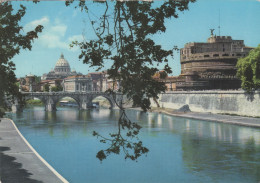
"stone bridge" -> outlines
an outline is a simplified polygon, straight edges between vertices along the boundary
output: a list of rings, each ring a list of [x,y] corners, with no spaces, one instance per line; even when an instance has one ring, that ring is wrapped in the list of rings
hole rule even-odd
[[[40,99],[45,106],[45,110],[48,111],[55,111],[57,103],[63,98],[65,97],[69,97],[75,100],[78,105],[79,109],[86,109],[92,105],[92,100],[96,98],[97,97],[101,96],[105,98],[109,101],[110,105],[110,109],[116,106],[115,103],[116,101],[119,105],[120,104],[122,99],[122,95],[117,93],[114,97],[110,94],[103,92],[22,92],[23,98],[23,100],[27,100],[36,98]],[[12,106],[12,111],[14,112],[20,110],[21,110],[21,106],[16,100],[15,102]]]

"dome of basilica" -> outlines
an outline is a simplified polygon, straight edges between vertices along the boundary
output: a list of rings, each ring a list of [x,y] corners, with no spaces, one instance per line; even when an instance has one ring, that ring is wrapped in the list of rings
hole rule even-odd
[[[77,73],[74,69],[71,73],[71,69],[68,61],[65,59],[63,54],[61,54],[61,55],[57,62],[56,62],[54,70],[52,69],[49,73],[45,74],[43,74],[42,79],[43,80],[50,80],[59,79],[63,79],[69,76],[73,76],[82,73]]]
[[[55,66],[55,67],[54,71],[57,72],[71,72],[70,66],[67,60],[65,59],[63,54],[61,54],[60,58],[57,62]]]

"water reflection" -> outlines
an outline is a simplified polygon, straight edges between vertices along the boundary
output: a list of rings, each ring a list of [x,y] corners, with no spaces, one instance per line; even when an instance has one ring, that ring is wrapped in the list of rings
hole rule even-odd
[[[182,155],[183,161],[187,167],[191,172],[196,173],[200,172],[204,175],[210,176],[213,180],[217,180],[223,178],[227,180],[233,180],[232,176],[238,172],[243,172],[243,178],[239,177],[234,180],[242,182],[250,181],[253,176],[253,181],[258,181],[260,180],[260,130],[256,128],[243,127],[219,123],[209,122],[179,118],[178,121],[177,119],[166,115],[153,113],[149,113],[147,116],[147,127],[149,132],[154,128],[161,128],[168,129],[171,133],[181,135]],[[232,174],[232,175],[225,177],[221,177],[228,172]]]
[[[207,122],[196,120],[192,120],[183,118],[179,118],[166,115],[162,114],[152,113],[148,113],[146,119],[142,119],[142,121],[147,121],[147,125],[146,128],[150,129],[162,127],[168,129],[174,133],[182,134],[183,133],[189,133],[196,134],[200,137],[215,138],[220,141],[231,142],[245,144],[247,143],[249,139],[254,139],[254,145],[260,145],[260,130],[257,128],[243,127],[239,126],[220,123],[211,122]]]
[[[111,118],[112,117],[111,114],[112,112],[109,110],[96,109],[92,110],[92,111],[91,115],[92,119],[97,119],[97,120],[101,118]]]
[[[190,120],[187,120],[186,125],[186,131],[190,131]]]
[[[78,116],[77,120],[83,119],[82,120],[86,121],[92,118],[91,113],[91,111],[89,110],[82,110],[78,112]]]
[[[81,173],[82,170],[92,172],[98,172],[102,174],[104,178],[104,182],[124,182],[126,176],[125,171],[138,178],[129,182],[171,182],[178,177],[179,182],[231,182],[255,182],[260,181],[260,129],[217,123],[174,117],[162,114],[154,113],[147,113],[131,110],[127,111],[128,116],[132,121],[137,122],[143,127],[141,132],[140,137],[150,150],[148,157],[141,160],[139,165],[134,165],[127,162],[122,162],[118,159],[113,159],[101,165],[94,161],[96,152],[99,150],[100,143],[92,136],[93,129],[103,134],[112,133],[118,129],[116,127],[119,114],[119,110],[110,110],[104,109],[81,111],[74,109],[61,108],[55,112],[46,112],[39,108],[25,110],[25,112],[14,114],[12,117],[21,131],[35,147],[37,147],[42,154],[56,165],[57,157],[51,157],[56,154],[68,160],[68,155],[63,155],[62,152],[68,152],[69,155],[72,154],[70,162],[82,162],[82,164],[75,166],[61,160],[57,166],[60,173],[64,171],[64,175],[72,174],[72,180],[78,180],[82,175],[84,181],[73,181],[76,182],[83,182],[86,180],[98,180],[99,177],[91,174]],[[71,166],[77,169],[73,172],[69,171]],[[116,167],[127,167],[124,171]],[[113,180],[115,176],[119,176],[118,181]],[[50,156],[47,151],[53,152]],[[113,169],[107,173],[108,169]],[[87,161],[83,160],[88,157]]]
[[[235,181],[232,174],[235,174],[239,172],[244,176],[242,180],[237,180],[239,182],[243,182],[247,180],[248,182],[260,180],[260,176],[259,172],[260,168],[260,148],[255,142],[255,138],[250,138],[244,141],[243,147],[231,141],[226,141],[224,137],[220,140],[213,138],[208,138],[202,137],[196,134],[186,133],[182,135],[182,150],[183,152],[182,157],[185,164],[192,172],[199,172],[205,175],[209,176],[214,180],[218,180],[223,176],[227,176],[226,179],[236,182],[236,177]],[[229,178],[226,172],[228,172],[231,174]],[[233,137],[231,134],[229,137]]]
[[[259,129],[252,128],[246,127],[241,127],[233,125],[221,124],[223,123],[206,122],[181,118],[177,118],[162,114],[154,113],[145,113],[141,111],[128,111],[128,115],[130,115],[133,121],[138,121],[148,130],[164,128],[174,133],[181,134],[186,133],[195,134],[202,139],[203,137],[215,139],[219,141],[234,143],[238,143],[243,145],[247,144],[249,140],[253,139],[254,145],[260,145],[260,136]],[[116,120],[119,115],[119,111],[108,110],[106,109],[82,110],[83,111],[62,109],[58,111],[50,112],[42,111],[40,107],[36,107],[32,109],[28,109],[23,113],[17,113],[12,115],[12,118],[16,119],[16,121],[23,121],[18,125],[28,125],[32,124],[36,128],[51,128],[60,123],[63,126],[67,127],[73,124],[78,123],[83,124],[86,126],[88,122],[93,121],[109,121]]]

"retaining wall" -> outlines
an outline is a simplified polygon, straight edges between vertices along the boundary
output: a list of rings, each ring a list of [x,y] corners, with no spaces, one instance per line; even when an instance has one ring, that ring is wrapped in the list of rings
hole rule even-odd
[[[255,117],[260,115],[260,91],[255,92],[251,94],[249,94],[241,90],[237,90],[225,91],[216,90],[214,91],[181,91],[169,92],[159,95],[158,104],[159,102],[160,107],[175,109],[178,109],[184,105],[189,105],[190,110],[194,112],[208,112],[213,113],[232,114],[250,116]],[[150,101],[152,102],[152,107],[157,107],[157,105],[154,101]]]

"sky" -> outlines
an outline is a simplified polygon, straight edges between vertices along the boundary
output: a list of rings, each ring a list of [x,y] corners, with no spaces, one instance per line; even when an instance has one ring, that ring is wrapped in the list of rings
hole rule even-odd
[[[26,14],[23,18],[20,24],[24,27],[24,31],[30,31],[39,24],[44,26],[43,32],[40,34],[38,39],[33,42],[33,47],[31,51],[23,50],[12,59],[16,65],[16,72],[17,77],[24,77],[25,75],[32,74],[39,76],[50,71],[60,57],[62,52],[65,58],[70,64],[71,68],[84,74],[95,71],[96,68],[90,68],[88,64],[84,64],[78,58],[80,52],[79,48],[70,48],[69,46],[72,41],[76,40],[80,41],[84,39],[90,39],[95,38],[93,32],[92,28],[89,23],[89,19],[86,13],[74,8],[74,6],[66,7],[64,1],[42,1],[36,4],[29,1],[13,1],[12,3],[16,10],[22,3],[27,9]],[[173,18],[166,21],[166,32],[153,36],[153,39],[165,49],[171,49],[175,46],[182,49],[186,43],[191,42],[205,42],[210,35],[210,29],[215,29],[215,34],[219,34],[218,26],[220,25],[220,36],[231,36],[236,40],[244,40],[246,46],[255,47],[260,43],[260,0],[197,0],[197,2],[189,4],[189,11],[180,12],[178,19]],[[173,71],[173,75],[179,75],[181,71],[179,53],[175,51],[174,58],[169,58],[169,64]],[[94,19],[103,10],[101,6],[94,5],[90,1],[90,17]],[[109,63],[106,63],[104,70],[109,67]]]

